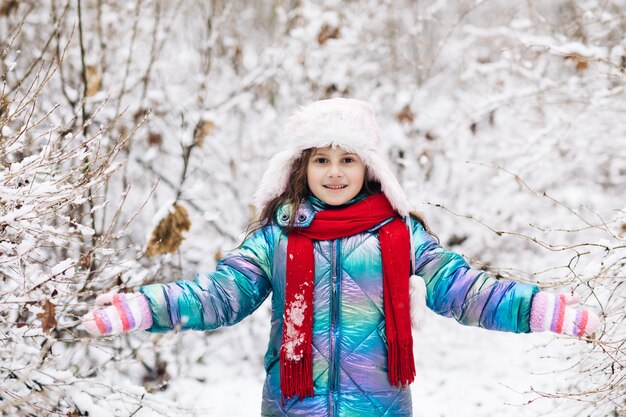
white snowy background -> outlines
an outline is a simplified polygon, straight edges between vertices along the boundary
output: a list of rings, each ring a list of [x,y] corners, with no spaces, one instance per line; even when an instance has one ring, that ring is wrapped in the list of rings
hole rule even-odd
[[[269,158],[282,147],[281,126],[293,110],[316,99],[343,96],[367,100],[375,107],[382,133],[382,149],[415,206],[445,247],[463,254],[472,265],[506,278],[536,283],[549,290],[575,290],[605,321],[594,341],[543,334],[515,335],[470,328],[431,314],[415,342],[418,377],[412,386],[415,416],[626,416],[626,291],[623,286],[626,273],[626,2],[621,0],[437,1],[209,1],[157,0],[0,1],[0,415],[129,416],[259,416],[269,324],[269,303],[238,325],[213,332],[136,333],[114,338],[91,339],[77,323],[100,292],[135,291],[143,284],[193,278],[197,272],[210,271],[222,254],[238,245],[255,213],[252,195]],[[188,209],[191,228],[176,253],[148,257],[145,252],[149,237],[174,200]]]

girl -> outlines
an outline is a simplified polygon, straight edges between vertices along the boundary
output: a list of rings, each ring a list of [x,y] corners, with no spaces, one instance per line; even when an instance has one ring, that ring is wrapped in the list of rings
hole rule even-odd
[[[358,100],[337,98],[312,103],[298,111],[285,126],[288,148],[273,157],[255,196],[262,211],[257,225],[237,250],[219,261],[215,272],[198,275],[195,280],[142,286],[139,293],[98,296],[97,305],[113,304],[89,313],[82,319],[86,330],[95,335],[107,335],[141,329],[160,333],[174,328],[208,330],[239,322],[258,307],[272,292],[272,326],[265,361],[267,376],[263,391],[262,416],[357,416],[412,416],[410,385],[415,376],[411,329],[410,286],[425,286],[426,305],[438,314],[454,318],[460,323],[495,330],[524,333],[548,330],[578,336],[591,335],[600,323],[598,317],[588,309],[574,307],[577,295],[553,295],[539,290],[538,286],[493,278],[487,273],[470,269],[460,255],[443,249],[419,217],[409,211],[408,199],[389,168],[377,152],[379,133],[371,105]]]

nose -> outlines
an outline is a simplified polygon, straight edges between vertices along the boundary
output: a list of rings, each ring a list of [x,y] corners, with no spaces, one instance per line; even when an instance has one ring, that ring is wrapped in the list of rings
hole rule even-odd
[[[328,177],[333,178],[340,178],[344,175],[338,164],[332,164],[330,165],[328,173],[327,172]]]

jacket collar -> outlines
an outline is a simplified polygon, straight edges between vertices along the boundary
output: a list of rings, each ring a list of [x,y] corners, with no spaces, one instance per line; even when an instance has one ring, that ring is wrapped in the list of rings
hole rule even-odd
[[[296,218],[294,223],[294,227],[308,227],[314,219],[316,213],[320,211],[342,208],[349,206],[367,197],[367,193],[359,193],[358,195],[343,205],[337,206],[333,206],[325,203],[313,195],[311,194],[302,202],[296,213]],[[293,211],[290,203],[285,203],[278,208],[276,215],[276,222],[281,227],[287,227],[290,221],[290,216]]]

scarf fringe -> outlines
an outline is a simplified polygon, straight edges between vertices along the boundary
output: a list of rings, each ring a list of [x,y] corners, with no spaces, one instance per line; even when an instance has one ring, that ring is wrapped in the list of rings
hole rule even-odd
[[[297,397],[301,400],[306,397],[313,397],[314,391],[312,375],[312,353],[303,353],[303,357],[297,361],[289,360],[281,355],[280,382],[283,404],[284,406],[284,401],[293,397]]]
[[[415,368],[415,364],[412,346],[412,339],[406,339],[402,341],[388,341],[388,377],[391,385],[403,388],[413,382],[416,374]]]

